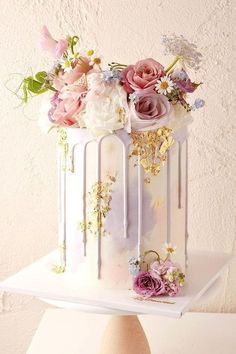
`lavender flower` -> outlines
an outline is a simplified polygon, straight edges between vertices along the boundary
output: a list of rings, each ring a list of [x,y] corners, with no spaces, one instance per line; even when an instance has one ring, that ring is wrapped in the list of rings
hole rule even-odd
[[[194,103],[191,107],[191,110],[195,111],[197,109],[201,108],[205,105],[205,101],[203,99],[199,98],[197,98]]]
[[[133,288],[136,293],[147,298],[149,297],[163,295],[166,291],[164,282],[161,277],[157,277],[153,278],[149,272],[140,272],[136,277],[134,280]]]
[[[107,70],[103,71],[103,76],[104,80],[106,83],[110,83],[111,81],[115,79],[118,80],[120,79],[120,72],[116,70]]]
[[[170,296],[175,296],[179,293],[180,289],[180,285],[176,282],[171,282],[165,281],[165,289],[166,293]]]

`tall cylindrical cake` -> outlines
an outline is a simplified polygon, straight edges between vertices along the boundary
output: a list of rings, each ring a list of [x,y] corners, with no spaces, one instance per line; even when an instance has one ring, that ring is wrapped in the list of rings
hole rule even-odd
[[[159,164],[153,164],[154,173],[148,176],[145,172],[145,164],[150,163],[149,151],[143,150],[140,154],[137,136],[122,131],[96,138],[86,129],[68,128],[60,131],[59,148],[59,248],[62,269],[75,278],[80,286],[100,286],[108,288],[130,288],[132,283],[132,277],[129,273],[129,259],[133,257],[139,257],[149,250],[160,251],[164,243],[173,243],[178,250],[172,258],[185,270],[187,225],[187,136],[185,128],[175,136],[171,148],[166,152],[170,132],[163,130],[141,133],[146,134],[150,144],[159,145]]]

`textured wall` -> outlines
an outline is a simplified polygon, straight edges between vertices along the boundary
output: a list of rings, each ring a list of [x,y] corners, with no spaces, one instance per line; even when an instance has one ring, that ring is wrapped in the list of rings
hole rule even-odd
[[[105,62],[113,60],[128,63],[132,63],[142,58],[153,57],[167,63],[160,44],[160,36],[164,33],[182,34],[198,43],[200,49],[204,54],[204,62],[196,79],[203,79],[204,85],[197,94],[206,100],[206,106],[203,110],[196,112],[194,122],[191,127],[190,152],[190,213],[189,217],[190,245],[197,248],[236,253],[235,230],[235,211],[236,207],[235,188],[236,165],[235,160],[235,90],[233,72],[235,57],[233,43],[233,21],[235,17],[232,0],[182,0],[176,1],[172,0],[102,0],[98,1],[86,0],[2,0],[0,15],[1,66],[0,75],[1,124],[0,135],[0,182],[1,186],[0,213],[1,236],[0,241],[0,279],[4,278],[48,252],[56,246],[56,195],[55,134],[43,136],[35,122],[39,105],[37,97],[26,110],[16,109],[18,101],[4,86],[12,73],[29,73],[31,68],[38,69],[43,68],[48,63],[37,47],[39,31],[43,24],[47,24],[54,35],[59,37],[68,33],[79,33],[87,44],[96,44]],[[0,351],[5,354],[24,353],[33,330],[45,306],[30,298],[0,294]],[[234,261],[212,296],[196,309],[207,311],[221,311],[232,312],[236,311],[236,270]],[[15,81],[10,80],[7,85],[13,87]],[[12,341],[12,331],[16,333]]]

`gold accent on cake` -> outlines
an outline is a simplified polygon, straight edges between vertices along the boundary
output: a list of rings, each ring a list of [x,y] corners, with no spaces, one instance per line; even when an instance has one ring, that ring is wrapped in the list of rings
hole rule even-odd
[[[92,235],[97,236],[99,230],[101,230],[101,233],[103,236],[107,234],[106,230],[104,228],[104,223],[107,215],[111,209],[110,205],[112,198],[112,186],[116,181],[116,177],[108,174],[106,182],[99,181],[94,183],[91,188],[87,195],[87,203],[88,207],[86,219],[86,222],[81,222],[80,227],[81,231],[88,230]]]
[[[62,168],[65,172],[67,169],[67,160],[69,149],[69,145],[67,141],[67,133],[65,129],[60,127],[58,130],[58,145],[61,149],[62,160],[63,166],[62,164]]]
[[[63,265],[54,265],[52,268],[52,270],[53,272],[58,274],[66,272],[65,271],[65,266]]]
[[[59,274],[60,273],[64,273],[65,271],[65,252],[66,248],[65,243],[60,245],[59,244],[58,249],[60,260],[59,264],[57,264],[53,265],[52,270],[54,272]]]
[[[133,143],[133,148],[131,152],[130,157],[136,157],[135,166],[138,164],[138,157],[140,157],[140,163],[144,169],[145,175],[144,181],[147,183],[151,182],[149,176],[152,175],[156,176],[160,172],[161,168],[164,164],[167,159],[167,152],[173,144],[174,140],[172,136],[172,130],[167,127],[162,127],[158,129],[153,131],[134,131],[130,133]]]

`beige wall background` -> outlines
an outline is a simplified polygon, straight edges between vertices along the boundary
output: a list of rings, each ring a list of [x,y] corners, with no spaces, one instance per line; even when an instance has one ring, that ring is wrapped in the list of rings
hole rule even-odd
[[[0,102],[1,106],[0,121],[0,183],[1,187],[0,206],[0,279],[7,277],[55,248],[57,243],[57,232],[55,134],[43,135],[36,124],[39,105],[38,99],[33,99],[28,109],[16,108],[19,103],[5,86],[8,79],[8,87],[16,87],[16,81],[11,74],[16,73],[26,74],[47,67],[48,62],[38,48],[37,42],[42,25],[46,23],[57,39],[66,34],[79,34],[87,45],[95,45],[106,63],[114,60],[130,64],[142,58],[152,57],[166,64],[168,59],[163,56],[160,41],[161,35],[171,33],[181,34],[197,43],[204,56],[202,67],[195,80],[203,80],[204,84],[197,95],[207,100],[205,108],[196,112],[194,121],[190,129],[190,170],[189,177],[190,201],[189,219],[190,247],[195,248],[236,253],[235,222],[236,199],[235,194],[236,166],[235,145],[235,48],[233,28],[235,17],[234,0],[178,0],[97,0],[1,0],[0,15]],[[23,354],[46,306],[33,298],[0,293],[0,352],[6,354]],[[194,310],[216,312],[236,312],[236,262],[234,261],[210,296]]]

